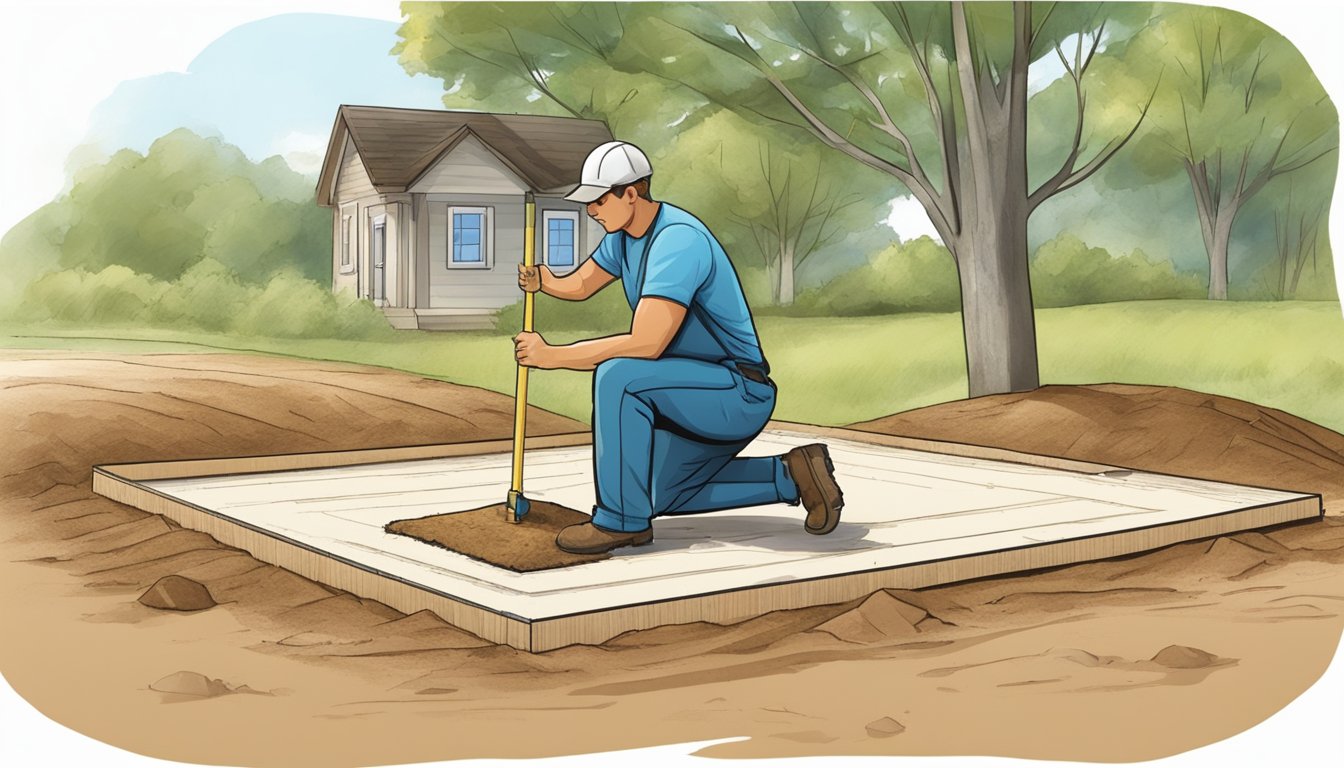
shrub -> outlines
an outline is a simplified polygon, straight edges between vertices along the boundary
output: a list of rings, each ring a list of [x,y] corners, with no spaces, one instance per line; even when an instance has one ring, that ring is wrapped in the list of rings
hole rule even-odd
[[[1169,261],[1154,261],[1138,249],[1125,256],[1114,256],[1104,248],[1090,247],[1074,235],[1065,233],[1041,245],[1031,262],[1033,301],[1037,307],[1056,307],[1132,300],[1202,298],[1207,294],[1204,280],[1197,275],[1177,272]]]
[[[178,281],[174,282],[151,309],[148,320],[155,325],[175,327],[187,326],[214,332],[228,332],[262,292],[261,287],[243,284],[235,273],[214,259],[204,259],[189,269]]]
[[[353,301],[348,294],[338,299],[330,290],[290,269],[274,276],[256,299],[249,304],[234,325],[234,331],[244,335],[298,338],[387,338],[393,331],[379,311],[366,301]]]
[[[75,323],[87,325],[138,325],[171,329],[285,338],[335,338],[377,340],[394,338],[396,332],[375,306],[346,292],[334,296],[327,288],[289,269],[276,275],[264,287],[244,283],[233,271],[211,259],[196,264],[177,281],[159,281],[115,264],[95,274],[78,269],[50,273],[29,284],[12,316],[17,321]]]
[[[885,314],[901,312],[945,312],[959,309],[960,293],[955,263],[945,247],[927,236],[906,242],[897,242],[876,254],[868,263],[840,275],[823,285],[800,293],[790,314],[847,316]]]
[[[50,273],[36,280],[25,289],[17,316],[26,320],[69,322],[96,324],[123,324],[139,321],[148,314],[148,308],[156,303],[167,288],[163,283],[119,265],[111,265],[94,274],[81,269]]]

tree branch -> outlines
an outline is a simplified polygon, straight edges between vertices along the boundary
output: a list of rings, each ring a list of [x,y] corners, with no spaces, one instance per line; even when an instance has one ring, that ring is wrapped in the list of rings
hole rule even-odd
[[[507,35],[513,47],[518,60],[524,67],[536,89],[578,119],[587,117],[575,109],[566,101],[557,96],[549,87],[547,79],[535,64],[535,60],[529,58],[523,53],[514,36],[512,30],[501,26]]]
[[[676,27],[693,37],[752,66],[759,72],[804,121],[808,130],[822,142],[875,169],[894,176],[904,184],[925,208],[936,228],[946,237],[950,237],[950,230],[937,202],[937,193],[927,182],[909,171],[854,144],[837,132],[815,113],[775,74],[755,51],[740,30],[733,28],[734,33],[755,58],[753,61],[722,44],[691,29]],[[791,123],[766,114],[754,108],[738,105],[739,109],[745,109],[772,121],[796,127]]]
[[[1080,169],[1072,170],[1056,183],[1053,177],[1028,197],[1028,210],[1032,211],[1049,197],[1073,187],[1087,179],[1098,170],[1129,142],[1143,122],[1154,100],[1157,90],[1156,84],[1135,123],[1123,137],[1112,141]],[[1159,73],[1158,85],[1162,77]]]
[[[881,6],[881,13],[909,50],[919,73],[937,130],[944,182],[944,190],[940,200],[940,207],[946,219],[959,231],[960,227],[959,207],[959,164],[955,120],[955,109],[950,116],[944,113],[941,99],[934,84],[929,66],[928,47],[930,35],[926,27],[922,50],[916,43],[913,28],[903,5],[894,6],[901,25],[895,24],[888,11],[888,5]]]

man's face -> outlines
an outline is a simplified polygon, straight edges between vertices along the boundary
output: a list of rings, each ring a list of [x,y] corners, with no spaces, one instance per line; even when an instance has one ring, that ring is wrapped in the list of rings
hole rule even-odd
[[[633,220],[636,200],[638,195],[637,191],[632,187],[627,187],[623,195],[619,196],[610,191],[606,192],[597,200],[587,205],[587,214],[600,223],[608,234],[622,230]]]

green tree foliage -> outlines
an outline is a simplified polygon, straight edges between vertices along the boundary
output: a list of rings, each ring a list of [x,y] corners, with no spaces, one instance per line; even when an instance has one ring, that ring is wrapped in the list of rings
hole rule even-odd
[[[177,279],[203,258],[212,258],[249,282],[263,282],[271,275],[288,267],[318,281],[330,280],[330,214],[312,203],[312,181],[288,168],[278,156],[254,165],[236,147],[180,129],[155,141],[144,156],[129,150],[120,151],[104,163],[77,170],[70,192],[29,217],[0,247],[5,262],[36,258],[47,261],[33,271],[79,268],[95,274],[114,264],[163,280]],[[36,254],[28,250],[35,245],[43,245]]]
[[[1236,222],[1250,204],[1275,178],[1315,172],[1334,178],[1338,140],[1338,114],[1305,59],[1285,38],[1248,16],[1219,9],[1167,4],[1144,33],[1135,37],[1124,58],[1128,66],[1164,65],[1164,81],[1133,154],[1134,167],[1149,178],[1164,178],[1178,173],[1187,176],[1208,261],[1208,299],[1229,298],[1229,252]],[[1272,259],[1272,241],[1261,245],[1260,263]]]
[[[666,29],[655,21],[666,6],[644,3],[409,3],[403,6],[406,19],[399,31],[401,41],[392,51],[411,74],[430,74],[445,80],[444,106],[488,109],[498,111],[604,119],[618,136],[640,135],[647,128],[674,124],[686,130],[710,113],[702,110],[708,101],[674,77],[662,77],[646,65],[661,47],[659,37]]]
[[[313,180],[292,171],[278,156],[253,164],[236,147],[180,129],[158,139],[144,156],[127,150],[76,172],[70,192],[28,217],[0,242],[0,262],[28,266],[22,280],[8,286],[4,295],[7,318],[21,322],[78,325],[150,326],[256,336],[364,338],[388,338],[394,331],[370,303],[330,292],[331,214],[313,204]]]

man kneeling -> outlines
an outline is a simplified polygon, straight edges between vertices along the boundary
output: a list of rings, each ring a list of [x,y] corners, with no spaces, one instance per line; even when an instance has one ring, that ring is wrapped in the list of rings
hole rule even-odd
[[[736,455],[762,431],[773,411],[777,396],[738,277],[721,245],[703,223],[686,211],[649,197],[651,167],[644,153],[632,144],[616,141],[594,148],[583,165],[581,184],[565,198],[587,204],[587,211],[607,232],[595,252],[574,271],[559,278],[546,267],[519,267],[520,288],[569,300],[585,300],[619,277],[634,314],[630,333],[552,346],[534,332],[515,336],[516,361],[531,368],[593,370],[593,416],[596,505],[591,522],[565,528],[557,538],[558,547],[572,553],[598,553],[653,542],[651,518],[783,502],[805,506],[805,529],[812,534],[828,534],[838,524],[844,501],[825,445],[811,443],[780,456],[745,458]]]

